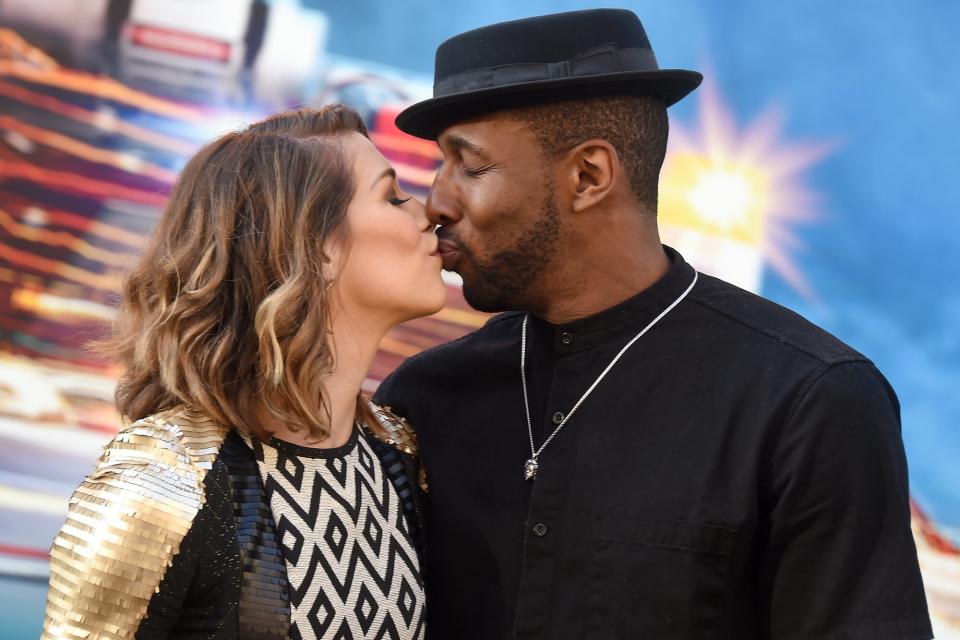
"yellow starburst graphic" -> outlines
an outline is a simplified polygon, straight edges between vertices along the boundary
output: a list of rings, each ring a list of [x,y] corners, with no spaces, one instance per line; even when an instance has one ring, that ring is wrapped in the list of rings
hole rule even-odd
[[[738,127],[714,84],[707,80],[698,93],[698,122],[692,129],[672,120],[668,154],[661,175],[659,213],[664,240],[686,253],[699,268],[755,291],[759,289],[764,265],[769,265],[802,294],[812,298],[814,294],[790,254],[801,246],[792,226],[819,218],[818,195],[804,184],[804,172],[833,148],[833,143],[789,143],[782,140],[782,111],[771,106],[746,127]]]

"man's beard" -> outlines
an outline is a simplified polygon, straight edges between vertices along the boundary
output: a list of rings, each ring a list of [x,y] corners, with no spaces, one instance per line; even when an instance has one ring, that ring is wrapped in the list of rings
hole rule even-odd
[[[512,234],[513,241],[509,247],[497,251],[488,257],[481,258],[464,246],[460,246],[461,260],[465,259],[471,267],[462,270],[464,298],[474,309],[485,312],[494,312],[529,309],[536,304],[541,277],[553,261],[560,228],[560,216],[554,200],[554,191],[550,187],[546,192],[540,213],[526,228]],[[504,213],[504,220],[523,215],[520,211]]]

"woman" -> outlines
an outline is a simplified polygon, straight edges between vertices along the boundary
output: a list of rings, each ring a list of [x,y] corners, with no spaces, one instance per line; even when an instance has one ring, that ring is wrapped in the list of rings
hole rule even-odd
[[[132,422],[106,448],[96,468],[72,496],[67,521],[54,542],[44,638],[422,638],[425,632],[415,443],[411,429],[384,409],[366,405],[359,391],[382,336],[397,323],[440,310],[446,298],[436,240],[421,203],[400,191],[393,169],[373,147],[356,112],[337,106],[284,113],[220,138],[201,150],[184,168],[150,244],[126,282],[112,351],[125,370],[117,390],[119,412]]]

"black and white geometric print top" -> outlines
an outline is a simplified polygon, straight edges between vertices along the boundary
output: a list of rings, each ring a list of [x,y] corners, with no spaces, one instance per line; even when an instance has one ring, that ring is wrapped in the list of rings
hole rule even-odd
[[[329,449],[310,448],[275,439],[266,444],[251,440],[276,527],[276,535],[289,573],[291,619],[289,638],[309,640],[373,639],[422,640],[425,634],[425,600],[419,562],[397,492],[363,433],[357,427],[345,446]]]

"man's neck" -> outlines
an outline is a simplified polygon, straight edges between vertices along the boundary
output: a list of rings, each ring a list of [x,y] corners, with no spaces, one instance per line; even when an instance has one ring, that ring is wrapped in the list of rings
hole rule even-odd
[[[600,313],[644,291],[663,277],[669,269],[670,262],[657,237],[638,244],[629,244],[613,239],[608,243],[600,242],[595,244],[602,250],[579,254],[579,259],[567,261],[559,268],[544,292],[545,303],[538,309],[531,310],[535,315],[552,324],[564,324]]]

